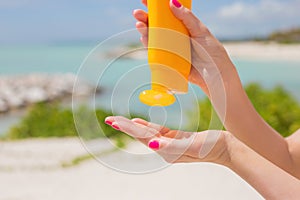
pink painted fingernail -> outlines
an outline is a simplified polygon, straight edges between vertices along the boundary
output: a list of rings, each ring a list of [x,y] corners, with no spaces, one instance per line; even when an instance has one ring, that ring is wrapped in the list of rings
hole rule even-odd
[[[112,124],[112,127],[117,130],[120,130],[120,127],[116,124]]]
[[[148,146],[152,149],[157,150],[158,150],[160,145],[158,141],[154,140],[155,141],[151,141]]]
[[[105,121],[106,124],[111,126],[113,123],[112,121],[106,120]]]
[[[172,4],[176,7],[179,8],[183,5],[177,0],[172,0]]]

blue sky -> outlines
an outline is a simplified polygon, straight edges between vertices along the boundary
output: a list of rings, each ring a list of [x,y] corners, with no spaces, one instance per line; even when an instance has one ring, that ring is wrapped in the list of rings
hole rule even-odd
[[[122,31],[134,28],[135,22],[131,15],[132,10],[136,8],[144,8],[139,0],[38,0],[0,0],[0,43],[20,43],[33,42],[37,43],[61,41],[72,41],[102,39]],[[196,14],[211,30],[215,34],[220,38],[229,38],[265,35],[275,30],[300,26],[300,0],[212,0],[206,1],[202,0],[194,0],[193,5],[193,9]]]

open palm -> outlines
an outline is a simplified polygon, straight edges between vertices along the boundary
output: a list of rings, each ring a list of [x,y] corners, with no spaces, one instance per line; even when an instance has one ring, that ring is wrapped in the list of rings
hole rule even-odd
[[[154,150],[168,162],[170,163],[193,162],[212,162],[225,165],[229,157],[228,153],[227,144],[228,138],[233,137],[230,133],[223,131],[212,130],[201,132],[188,132],[176,130],[170,130],[169,128],[140,119],[136,119],[130,120],[120,116],[116,116],[112,117],[107,117],[105,121],[106,123],[114,128],[123,132],[133,137]]]

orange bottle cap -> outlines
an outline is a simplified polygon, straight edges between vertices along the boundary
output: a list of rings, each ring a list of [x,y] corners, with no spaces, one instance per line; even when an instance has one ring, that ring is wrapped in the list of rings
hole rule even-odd
[[[139,97],[141,102],[147,105],[152,106],[169,106],[173,104],[176,100],[176,99],[173,94],[172,94],[166,90],[165,91],[161,90],[147,90],[143,92],[142,92]]]

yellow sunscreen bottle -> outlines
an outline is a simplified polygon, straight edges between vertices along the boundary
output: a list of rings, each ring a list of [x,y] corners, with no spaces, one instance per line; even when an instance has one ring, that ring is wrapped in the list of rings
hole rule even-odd
[[[168,106],[174,103],[176,99],[173,94],[182,94],[188,92],[188,78],[191,68],[191,46],[188,31],[181,21],[174,16],[169,6],[169,0],[148,0],[148,20],[149,25],[148,54],[148,60],[151,71],[152,80],[151,81],[152,89],[145,91],[140,94],[140,100],[145,104],[151,106]],[[191,10],[191,0],[181,0],[180,3]]]

